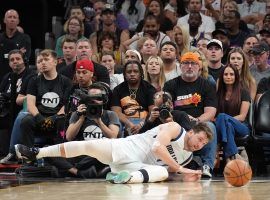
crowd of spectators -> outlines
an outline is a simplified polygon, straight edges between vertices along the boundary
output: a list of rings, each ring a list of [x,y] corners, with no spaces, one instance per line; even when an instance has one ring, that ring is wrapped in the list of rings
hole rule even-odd
[[[247,0],[243,1],[226,0],[222,1],[198,0],[138,0],[116,1],[90,0],[88,5],[73,5],[69,11],[69,17],[63,25],[63,34],[55,40],[55,49],[42,49],[35,56],[35,68],[28,68],[28,62],[31,50],[31,39],[20,25],[19,13],[13,9],[7,10],[4,16],[5,30],[0,35],[0,131],[5,129],[10,132],[9,150],[0,161],[1,165],[19,162],[15,155],[14,145],[20,143],[29,146],[39,145],[41,139],[43,145],[54,144],[65,141],[125,137],[136,134],[140,134],[160,124],[175,121],[188,130],[198,122],[206,122],[214,134],[214,139],[201,150],[193,154],[201,160],[204,176],[211,178],[215,166],[216,152],[222,148],[226,161],[238,158],[248,160],[248,158],[240,155],[234,140],[235,136],[250,135],[250,128],[247,122],[249,108],[252,102],[257,101],[264,91],[269,90],[270,64],[269,54],[270,36],[270,1]],[[86,178],[103,177],[110,169],[93,158],[83,156],[73,159],[49,159],[45,161],[57,167],[59,176],[72,176]],[[214,6],[216,1],[220,7]]]

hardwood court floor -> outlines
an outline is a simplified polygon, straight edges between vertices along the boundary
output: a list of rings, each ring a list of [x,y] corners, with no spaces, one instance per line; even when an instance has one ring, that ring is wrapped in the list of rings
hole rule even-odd
[[[226,200],[258,200],[262,199],[265,200],[270,199],[270,179],[258,179],[254,178],[247,186],[237,188],[230,186],[221,179],[209,181],[202,180],[201,182],[194,183],[172,182],[153,183],[141,184],[122,184],[118,185],[105,182],[103,179],[84,180],[64,179],[17,179],[13,174],[0,175],[0,200],[12,200],[16,199],[25,200],[97,200],[122,200],[126,199],[135,200],[146,199],[161,200],[165,199],[176,200]]]

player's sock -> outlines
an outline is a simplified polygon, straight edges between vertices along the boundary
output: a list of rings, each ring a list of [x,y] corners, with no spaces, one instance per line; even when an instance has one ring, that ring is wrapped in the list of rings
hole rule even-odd
[[[161,166],[151,166],[147,167],[138,171],[132,172],[131,175],[131,179],[127,182],[130,183],[142,183],[153,182],[157,182],[165,180],[168,178],[168,172],[166,168]]]
[[[41,148],[40,147],[39,152],[36,156],[37,160],[38,159],[45,157],[61,157],[60,147],[60,143],[59,145],[55,145],[47,147]]]

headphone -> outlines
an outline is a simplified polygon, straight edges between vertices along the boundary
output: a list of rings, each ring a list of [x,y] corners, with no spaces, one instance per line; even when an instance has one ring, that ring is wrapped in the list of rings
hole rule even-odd
[[[97,82],[95,83],[94,83],[88,87],[88,90],[93,89],[100,89],[101,91],[102,96],[103,104],[107,104],[108,102],[109,96],[108,98],[109,94],[109,88],[106,83],[102,82]]]

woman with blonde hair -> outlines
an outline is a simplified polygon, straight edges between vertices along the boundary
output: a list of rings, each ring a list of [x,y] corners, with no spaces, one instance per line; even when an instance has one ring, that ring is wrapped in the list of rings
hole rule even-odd
[[[254,97],[255,99],[257,89],[256,82],[252,75],[251,75],[248,63],[248,60],[242,48],[236,47],[238,48],[234,48],[229,52],[228,57],[227,63],[232,65],[236,67],[239,73],[241,87],[246,90],[249,91],[251,97],[254,101]]]
[[[157,91],[161,91],[164,85],[165,81],[164,64],[162,60],[159,56],[151,56],[147,61],[145,66],[144,75],[144,79],[148,82],[153,86],[155,87]]]
[[[84,25],[83,23],[78,17],[74,16],[72,17],[70,17],[65,24],[64,29],[64,30],[66,34],[61,36],[57,39],[56,44],[55,50],[58,58],[63,57],[62,44],[66,36],[68,36],[76,39],[77,40],[83,38],[85,38],[83,34],[84,34]]]
[[[178,59],[180,60],[181,55],[182,55],[190,50],[190,38],[188,29],[183,26],[179,25],[175,26],[174,26],[173,30],[173,34],[171,40],[175,42],[177,46],[179,52],[179,56]]]
[[[204,54],[204,53],[197,49],[193,49],[195,50],[191,50],[191,52],[196,53],[199,57],[200,62],[199,65],[200,69],[199,72],[201,77],[207,80],[215,87],[216,87],[216,82],[213,77],[213,76],[208,73],[208,63]]]

